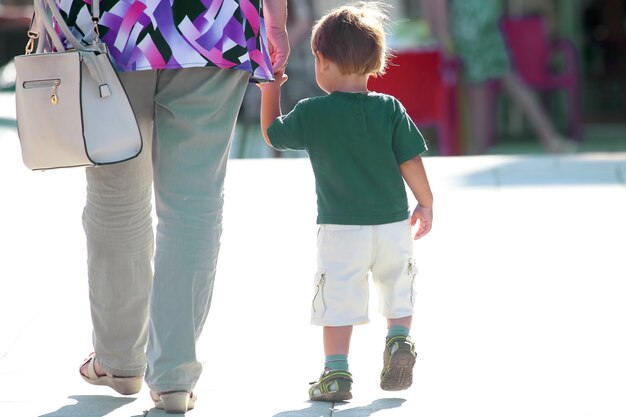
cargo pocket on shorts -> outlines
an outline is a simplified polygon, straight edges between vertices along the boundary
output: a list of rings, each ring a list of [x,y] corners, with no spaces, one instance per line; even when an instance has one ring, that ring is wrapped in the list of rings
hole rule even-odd
[[[315,277],[315,292],[312,303],[312,319],[322,319],[325,313],[326,308],[325,304],[324,295],[324,287],[326,279],[325,271],[318,271]]]
[[[416,263],[414,258],[410,258],[408,262],[407,274],[410,280],[411,304],[414,308],[415,305],[416,291],[416,279],[418,271]]]

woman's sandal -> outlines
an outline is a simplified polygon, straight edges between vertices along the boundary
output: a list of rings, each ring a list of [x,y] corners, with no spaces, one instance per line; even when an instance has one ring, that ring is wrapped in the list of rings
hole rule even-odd
[[[150,391],[150,395],[155,404],[155,408],[164,410],[168,413],[173,414],[181,414],[194,408],[197,397],[193,392],[179,391],[166,392],[159,394],[153,391]]]
[[[113,389],[123,395],[130,395],[138,393],[141,389],[143,376],[129,377],[119,377],[107,374],[102,376],[97,375],[95,369],[95,353],[91,353],[88,358],[85,359],[79,368],[79,372],[82,378],[89,384],[107,386]],[[86,365],[86,369],[87,375],[84,375],[80,370]]]

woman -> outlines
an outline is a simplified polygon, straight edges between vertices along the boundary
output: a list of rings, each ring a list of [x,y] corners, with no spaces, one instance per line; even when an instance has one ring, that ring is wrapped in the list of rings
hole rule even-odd
[[[504,91],[529,120],[541,143],[547,151],[556,153],[573,152],[577,145],[559,135],[543,108],[515,73],[511,71],[509,59],[499,27],[498,22],[501,15],[501,8],[499,0],[422,0],[423,14],[431,26],[432,32],[447,52],[455,50],[461,58],[469,86],[469,94],[471,118],[471,153],[480,154],[485,152],[489,145],[490,120],[493,120],[494,106],[491,100],[488,81],[498,79]]]
[[[80,368],[81,375],[88,383],[108,386],[125,395],[139,392],[144,374],[156,407],[171,412],[184,412],[193,407],[196,399],[193,389],[203,368],[196,356],[196,345],[210,306],[222,225],[223,186],[232,135],[244,92],[249,81],[262,82],[272,80],[274,71],[285,66],[289,50],[286,29],[286,0],[213,1],[195,0],[173,2],[169,0],[102,0],[98,30],[102,42],[106,43],[128,94],[139,124],[144,142],[143,152],[136,159],[119,164],[87,169],[87,201],[83,216],[88,252],[88,267],[94,350]],[[75,33],[89,41],[94,34],[89,0],[57,1],[65,20]],[[151,215],[151,201],[153,187],[158,223],[154,240]]]

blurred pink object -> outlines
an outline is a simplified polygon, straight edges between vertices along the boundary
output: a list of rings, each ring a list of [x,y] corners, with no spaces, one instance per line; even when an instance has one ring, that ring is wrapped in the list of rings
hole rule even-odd
[[[27,41],[26,32],[27,31],[31,21],[33,12],[33,5],[23,6],[16,6],[0,5],[0,30],[4,31],[12,29],[24,29],[24,34],[25,42]]]
[[[579,85],[579,72],[577,62],[577,51],[572,42],[566,39],[558,39],[550,40],[545,20],[541,15],[530,15],[526,16],[506,16],[501,19],[500,26],[508,48],[514,70],[529,88],[542,92],[551,92],[563,90],[567,96],[570,135],[575,139],[580,141],[582,137],[582,116]],[[560,72],[556,73],[551,70],[551,63],[557,54],[561,54],[563,66]]]
[[[392,59],[388,67],[385,75],[376,78],[371,76],[367,87],[372,91],[384,93],[394,96],[403,104],[411,118],[418,127],[436,127],[438,136],[438,149],[440,155],[461,155],[461,146],[459,132],[457,97],[457,83],[458,63],[455,59],[447,58],[437,49],[427,49],[423,50],[414,50],[398,51]]]

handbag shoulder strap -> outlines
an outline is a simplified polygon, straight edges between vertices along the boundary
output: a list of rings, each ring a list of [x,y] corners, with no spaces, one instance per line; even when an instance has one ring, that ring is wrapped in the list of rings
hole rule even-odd
[[[34,16],[33,18],[34,22],[33,26],[41,30],[39,37],[38,52],[40,52],[40,47],[43,43],[44,39],[49,39],[53,47],[59,51],[66,51],[63,43],[53,27],[52,20],[46,11],[46,7],[41,0],[34,0]]]
[[[42,25],[49,38],[57,51],[65,51],[64,45],[54,27],[50,16],[46,11],[46,6],[52,15],[58,28],[63,34],[74,49],[86,49],[71,31],[62,16],[54,0],[34,0],[35,16],[34,18]],[[92,0],[92,21],[94,25],[94,45],[99,43],[99,36],[97,26],[99,19],[99,0]]]
[[[100,0],[92,0],[91,5],[92,3],[92,19],[96,24],[99,20],[100,16],[99,5],[100,7]]]

